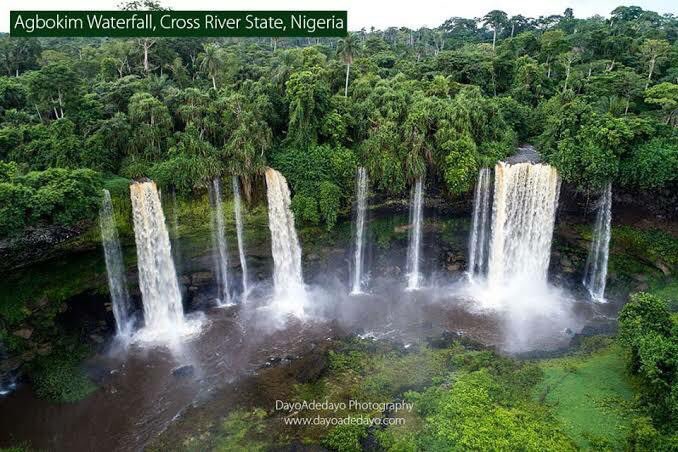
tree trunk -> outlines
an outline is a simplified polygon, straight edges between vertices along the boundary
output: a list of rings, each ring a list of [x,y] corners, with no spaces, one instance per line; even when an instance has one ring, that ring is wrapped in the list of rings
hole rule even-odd
[[[548,56],[546,61],[547,69],[547,78],[551,79],[550,78],[551,72],[550,60],[550,56]]]
[[[493,51],[495,48],[496,40],[497,30],[496,26],[495,25],[493,32],[493,47],[492,45]]]
[[[511,38],[515,37],[514,36],[515,26],[515,22],[512,22],[511,34]]]
[[[624,115],[626,116],[628,113],[629,108],[630,104],[630,99],[628,96],[626,99],[626,103]]]
[[[347,97],[349,80],[350,66],[350,64],[347,64],[346,76],[345,83],[345,97]]]
[[[215,90],[217,89],[216,84],[215,77],[214,75],[210,78],[212,78],[213,88]]]
[[[571,65],[569,62],[568,65],[566,68],[566,78],[564,82],[564,86],[563,91],[564,93],[567,89],[568,83],[571,70]]]
[[[146,42],[143,46],[144,52],[144,58],[143,62],[144,68],[144,70],[147,74],[149,71],[148,52],[149,48]]]
[[[656,57],[654,56],[653,56],[650,62],[650,67],[647,80],[645,87],[646,91],[648,89],[653,73],[656,61]]]

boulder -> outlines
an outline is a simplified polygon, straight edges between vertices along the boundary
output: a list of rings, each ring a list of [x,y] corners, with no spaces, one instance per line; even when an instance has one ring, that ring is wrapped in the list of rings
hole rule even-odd
[[[195,370],[193,365],[182,365],[172,370],[172,375],[176,377],[188,377],[193,375]]]
[[[30,328],[23,328],[18,330],[14,331],[13,335],[16,336],[20,337],[27,340],[32,336],[33,330]]]
[[[204,271],[202,272],[196,272],[191,275],[191,281],[192,285],[196,286],[209,284],[213,282],[213,276],[212,272],[208,271]]]
[[[449,272],[456,272],[460,270],[461,269],[461,265],[458,263],[450,263],[452,264],[448,264],[446,267]]]

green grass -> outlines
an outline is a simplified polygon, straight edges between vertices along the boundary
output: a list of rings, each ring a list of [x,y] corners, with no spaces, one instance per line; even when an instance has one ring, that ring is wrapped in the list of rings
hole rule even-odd
[[[573,439],[580,448],[587,449],[597,448],[619,450],[623,448],[631,424],[633,391],[632,383],[626,372],[626,365],[623,352],[618,345],[612,345],[589,355],[573,356],[543,361],[540,365],[544,373],[544,379],[535,389],[534,396],[551,408],[556,418],[562,423],[564,431]]]
[[[678,280],[671,278],[661,278],[650,281],[650,287],[648,292],[661,298],[665,299],[670,310],[674,312],[678,311]]]

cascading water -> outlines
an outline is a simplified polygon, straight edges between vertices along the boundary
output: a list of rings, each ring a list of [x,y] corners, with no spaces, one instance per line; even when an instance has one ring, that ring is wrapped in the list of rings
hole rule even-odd
[[[114,215],[110,192],[104,188],[102,205],[100,211],[100,227],[108,280],[110,294],[112,303],[112,309],[116,324],[116,329],[118,336],[125,337],[129,336],[131,332],[132,326],[129,316],[130,307],[127,283],[121,248]]]
[[[290,313],[300,317],[304,315],[304,306],[306,302],[306,293],[302,276],[301,251],[296,233],[294,217],[290,207],[290,193],[286,180],[282,174],[272,168],[268,168],[265,174],[267,190],[269,225],[271,236],[272,255],[274,262],[274,293],[273,308],[284,314]]]
[[[364,257],[363,258],[365,245],[364,242],[367,204],[368,184],[368,176],[365,168],[361,167],[357,169],[356,182],[356,206],[355,227],[354,256],[351,294],[358,294],[362,293]]]
[[[597,210],[596,221],[593,233],[593,237],[586,264],[583,282],[593,300],[599,302],[605,302],[604,295],[606,284],[607,271],[611,230],[612,183],[608,183],[598,203]]]
[[[571,300],[565,292],[548,284],[547,276],[560,186],[560,181],[557,171],[552,166],[522,161],[512,164],[501,162],[495,166],[489,245],[486,255],[482,254],[483,245],[482,228],[474,226],[470,247],[476,246],[471,255],[475,275],[481,275],[487,265],[487,277],[474,279],[471,275],[468,287],[469,294],[477,303],[477,308],[501,311],[506,350],[517,351],[528,349],[537,331],[547,324],[562,331],[572,326],[574,319],[571,309]],[[490,177],[488,170],[478,182],[474,219],[475,225],[483,225],[483,209],[489,209],[489,193]]]
[[[171,192],[172,202],[172,229],[171,234],[173,238],[171,241],[172,251],[172,255],[177,271],[180,272],[182,267],[181,256],[181,251],[179,239],[180,239],[179,227],[178,210],[178,203],[176,194],[176,190],[173,189]]]
[[[525,280],[534,285],[546,285],[550,252],[560,185],[560,181],[557,171],[549,165],[528,163],[508,164],[500,162],[495,167],[492,231],[489,254],[488,269],[488,281],[491,286],[499,286],[511,280]]]
[[[230,296],[228,280],[228,257],[223,209],[220,180],[216,178],[213,180],[209,190],[211,205],[211,220],[213,255],[214,266],[218,289],[217,305],[223,306],[230,303]]]
[[[232,180],[234,197],[234,213],[236,224],[236,231],[239,255],[242,277],[242,294],[241,298],[244,303],[247,299],[249,290],[248,285],[248,272],[246,259],[244,239],[243,224],[240,188],[238,182],[238,178],[234,176]]]
[[[145,326],[143,338],[152,340],[159,339],[174,339],[185,332],[185,323],[180,292],[175,269],[171,254],[169,236],[165,223],[165,218],[155,182],[134,182],[130,188],[138,263],[139,281],[143,302]]]
[[[416,181],[411,193],[410,210],[410,224],[407,259],[408,281],[407,290],[418,290],[422,277],[420,271],[421,238],[423,217],[423,183],[420,177]]]
[[[473,212],[471,234],[469,244],[469,250],[468,277],[472,280],[479,277],[484,276],[487,266],[486,256],[488,244],[491,199],[490,192],[492,183],[491,176],[491,169],[481,167],[476,185],[473,206]]]

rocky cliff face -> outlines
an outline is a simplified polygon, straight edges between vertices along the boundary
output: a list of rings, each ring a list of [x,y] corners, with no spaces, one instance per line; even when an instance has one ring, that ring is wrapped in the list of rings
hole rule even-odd
[[[61,253],[59,246],[81,236],[91,226],[83,224],[73,226],[61,226],[57,225],[38,228],[27,228],[20,236],[0,239],[0,273],[50,259]]]

